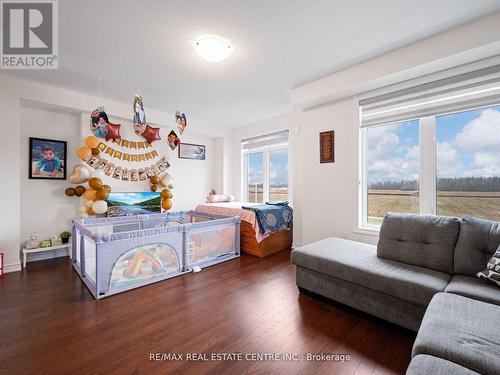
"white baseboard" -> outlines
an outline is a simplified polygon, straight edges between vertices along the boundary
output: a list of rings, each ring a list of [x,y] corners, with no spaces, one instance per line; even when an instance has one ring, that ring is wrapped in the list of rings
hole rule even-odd
[[[68,250],[63,248],[49,252],[43,253],[39,253],[31,254],[27,256],[27,263],[43,260],[57,258],[61,257],[68,256]],[[22,268],[21,261],[17,263],[6,264],[4,268],[4,272],[7,273],[21,271]]]
[[[5,273],[20,271],[21,269],[21,263],[19,262],[20,263],[7,264],[5,265],[4,270]]]

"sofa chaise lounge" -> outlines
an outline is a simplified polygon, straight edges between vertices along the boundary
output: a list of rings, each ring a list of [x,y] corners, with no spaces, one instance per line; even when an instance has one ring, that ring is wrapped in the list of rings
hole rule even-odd
[[[292,261],[296,266],[296,282],[301,292],[318,294],[412,330],[418,333],[408,374],[455,373],[462,374],[500,374],[500,327],[496,321],[492,321],[493,316],[500,317],[500,288],[476,277],[477,273],[485,268],[488,261],[500,244],[500,223],[468,217],[460,219],[452,217],[405,214],[387,214],[383,221],[377,246],[336,238],[329,238],[292,250]]]

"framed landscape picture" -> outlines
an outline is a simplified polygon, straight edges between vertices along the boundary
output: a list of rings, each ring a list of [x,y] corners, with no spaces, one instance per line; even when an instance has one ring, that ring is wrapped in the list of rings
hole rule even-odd
[[[63,141],[29,137],[29,179],[43,179],[66,180],[66,166],[67,142]]]
[[[333,163],[335,159],[334,146],[334,130],[330,131],[320,132],[320,163]]]
[[[179,145],[178,152],[178,157],[181,159],[205,160],[205,147],[204,145],[200,145],[184,143],[180,143]]]

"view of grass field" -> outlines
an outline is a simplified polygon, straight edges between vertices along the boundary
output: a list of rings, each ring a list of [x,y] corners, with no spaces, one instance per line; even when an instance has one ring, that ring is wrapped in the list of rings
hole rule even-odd
[[[270,187],[269,198],[272,201],[281,201],[288,200],[288,187]],[[253,203],[263,203],[263,187],[248,187],[247,198],[248,196],[248,202]]]
[[[366,209],[369,223],[380,223],[387,212],[420,213],[420,202],[422,198],[429,202],[432,197],[427,195],[423,198],[420,193],[432,194],[431,189],[421,190],[420,179],[422,172],[428,176],[429,171],[435,170],[436,196],[436,214],[461,217],[467,215],[491,220],[500,221],[500,105],[441,115],[435,116],[433,127],[436,136],[431,139],[427,137],[420,138],[420,119],[366,128],[366,154],[368,193]],[[421,153],[425,153],[436,150],[436,157],[434,161],[428,158],[422,164]]]
[[[437,214],[442,215],[462,217],[468,215],[491,220],[500,221],[500,192],[481,192],[439,191],[437,198]],[[413,213],[419,213],[419,196],[417,191],[385,190],[369,190],[368,195],[368,222],[375,224],[381,223],[384,216],[387,212]]]

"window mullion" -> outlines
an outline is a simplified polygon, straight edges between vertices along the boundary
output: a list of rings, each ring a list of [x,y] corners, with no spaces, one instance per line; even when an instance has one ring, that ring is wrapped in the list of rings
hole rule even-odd
[[[420,214],[436,214],[436,143],[435,139],[436,131],[436,123],[435,116],[429,116],[420,118]]]
[[[270,184],[269,179],[270,173],[269,168],[270,170],[269,157],[269,149],[268,149],[264,151],[263,156],[263,169],[264,173],[263,180],[263,202],[269,201],[269,194]]]

